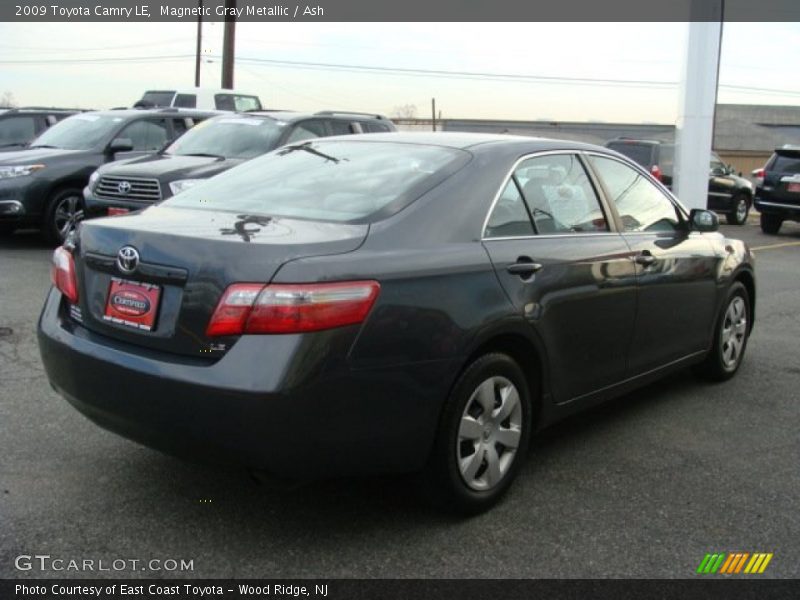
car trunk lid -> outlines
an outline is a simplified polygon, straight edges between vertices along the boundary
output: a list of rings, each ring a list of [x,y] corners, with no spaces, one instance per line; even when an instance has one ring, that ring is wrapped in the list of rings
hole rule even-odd
[[[223,292],[229,284],[240,282],[268,283],[284,263],[298,258],[351,252],[361,246],[369,226],[239,214],[227,212],[157,206],[136,214],[84,222],[81,226],[76,255],[80,295],[79,306],[70,313],[90,330],[143,347],[188,356],[211,358],[222,355],[236,339],[210,338],[204,334],[210,318]],[[137,306],[153,305],[146,315],[155,317],[149,328],[136,316],[124,317],[108,308],[111,299],[115,303],[132,302],[129,314],[135,315]],[[138,255],[138,265],[130,272],[123,271],[117,258],[123,247],[133,248]],[[119,295],[120,286],[126,286],[125,294]]]

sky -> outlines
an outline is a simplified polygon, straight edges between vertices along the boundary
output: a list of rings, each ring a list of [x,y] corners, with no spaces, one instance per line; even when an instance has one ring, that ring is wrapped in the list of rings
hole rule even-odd
[[[235,86],[240,91],[259,94],[265,107],[311,111],[328,109],[355,110],[395,115],[399,107],[414,105],[418,117],[430,117],[432,97],[443,118],[467,118],[648,123],[675,123],[688,27],[687,23],[248,23],[237,23]],[[10,91],[18,105],[73,106],[100,109],[133,104],[145,90],[193,87],[196,25],[191,23],[72,23],[0,23],[0,94]],[[723,30],[718,101],[724,103],[800,105],[800,23],[726,23]],[[201,86],[219,87],[223,23],[204,23]]]

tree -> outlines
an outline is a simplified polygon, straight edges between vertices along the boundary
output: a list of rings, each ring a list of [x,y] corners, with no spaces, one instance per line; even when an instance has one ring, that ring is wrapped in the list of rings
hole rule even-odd
[[[417,109],[416,105],[412,104],[404,104],[406,105],[396,106],[393,111],[393,118],[398,119],[412,119],[416,118],[417,113]]]
[[[0,108],[13,108],[17,106],[13,93],[8,91],[4,91],[0,97]]]

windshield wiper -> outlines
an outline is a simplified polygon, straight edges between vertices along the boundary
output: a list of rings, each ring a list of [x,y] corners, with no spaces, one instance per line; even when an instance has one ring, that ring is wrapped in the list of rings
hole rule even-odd
[[[27,145],[26,143],[14,142],[16,143],[9,143],[0,145],[0,148],[15,147],[23,147]]]
[[[44,144],[38,144],[36,145],[32,145],[28,147],[33,148],[41,148],[58,149],[62,149],[57,146]]]
[[[327,161],[333,162],[337,164],[343,160],[347,161],[350,159],[340,159],[321,152],[311,147],[311,142],[307,142],[300,144],[286,147],[277,153],[277,154],[282,156],[297,150],[302,150],[323,158]]]
[[[215,158],[219,160],[225,160],[226,157],[218,154],[206,153],[199,152],[197,153],[190,153],[180,154],[180,156],[185,156],[206,157]],[[175,153],[170,155],[177,156]]]

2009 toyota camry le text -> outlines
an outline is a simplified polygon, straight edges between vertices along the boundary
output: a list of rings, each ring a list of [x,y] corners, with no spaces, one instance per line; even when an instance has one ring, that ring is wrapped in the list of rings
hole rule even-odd
[[[712,380],[729,379],[739,369],[753,324],[755,287],[753,255],[742,242],[722,236],[713,212],[688,210],[641,167],[611,150],[584,144],[500,135],[391,133],[329,138],[286,146],[224,173],[141,212],[84,222],[53,255],[53,283],[39,322],[39,342],[48,377],[58,392],[97,424],[149,446],[180,455],[235,463],[295,480],[388,472],[420,472],[423,489],[451,509],[473,514],[492,506],[512,484],[534,433],[561,418],[689,365]]]

